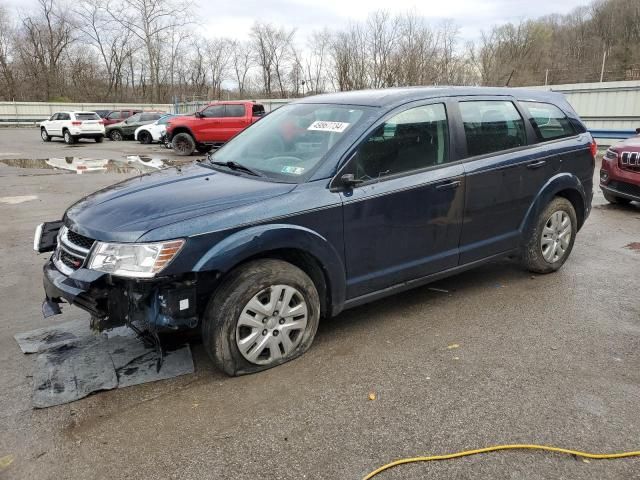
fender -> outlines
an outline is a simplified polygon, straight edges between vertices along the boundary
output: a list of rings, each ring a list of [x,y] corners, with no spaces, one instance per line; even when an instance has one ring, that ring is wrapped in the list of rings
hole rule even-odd
[[[223,239],[208,250],[193,267],[193,272],[217,271],[225,273],[241,262],[251,257],[271,250],[284,249],[294,249],[302,251],[314,257],[324,271],[328,281],[327,286],[331,296],[331,315],[335,315],[341,311],[345,302],[346,288],[346,274],[344,264],[339,254],[331,243],[325,238],[316,232],[305,227],[289,224],[269,224],[251,227],[237,232]]]
[[[556,196],[558,192],[565,190],[573,190],[578,192],[583,202],[583,211],[587,213],[586,196],[582,183],[577,176],[567,172],[552,176],[541,188],[536,195],[525,215],[523,220],[519,228],[523,241],[527,238],[527,234],[533,226],[540,213],[551,200]],[[581,226],[582,225],[578,225],[578,230]]]
[[[171,135],[171,140],[177,133],[183,133],[183,131],[186,131],[197,143],[198,141],[196,137],[190,127],[183,125],[179,124],[172,128]],[[178,131],[176,134],[176,130],[178,130]],[[166,135],[166,130],[165,133]]]

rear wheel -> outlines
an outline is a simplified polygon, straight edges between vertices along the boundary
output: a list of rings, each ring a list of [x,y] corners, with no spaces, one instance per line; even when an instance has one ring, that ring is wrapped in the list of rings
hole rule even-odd
[[[141,131],[138,135],[138,139],[140,143],[145,144],[151,144],[152,142],[152,137],[150,133],[146,131]]]
[[[64,142],[69,145],[72,144],[74,144],[76,142],[76,138],[70,134],[71,133],[67,130],[65,130],[63,134]]]
[[[42,140],[46,142],[50,142],[51,140],[51,136],[49,136],[45,128],[42,128],[41,131],[41,136]]]
[[[124,137],[123,136],[121,131],[119,130],[113,130],[109,133],[109,137],[111,141],[122,141]]]
[[[217,367],[232,376],[257,372],[282,364],[299,356],[309,348],[317,331],[320,315],[320,302],[317,290],[312,280],[301,270],[288,262],[272,259],[261,259],[244,264],[233,271],[213,295],[207,307],[203,321],[203,341],[207,352]]]
[[[196,147],[195,142],[193,138],[190,134],[186,133],[179,133],[173,137],[172,142],[172,147],[175,152],[179,155],[184,156],[188,156],[192,154]]]
[[[577,217],[573,206],[570,201],[562,197],[555,197],[540,214],[526,244],[523,249],[522,260],[527,269],[536,273],[550,273],[559,269],[569,256],[573,247],[577,230]]]
[[[604,191],[603,192],[604,197],[609,203],[616,204],[625,205],[630,203],[632,201],[629,199],[625,198],[616,196]]]

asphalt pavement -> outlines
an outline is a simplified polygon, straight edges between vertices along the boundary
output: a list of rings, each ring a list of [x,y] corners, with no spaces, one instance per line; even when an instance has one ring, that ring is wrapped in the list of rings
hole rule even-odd
[[[11,465],[0,469],[0,479],[358,479],[380,465],[400,457],[444,453],[505,443],[539,443],[595,452],[640,451],[640,299],[640,251],[628,246],[640,240],[640,205],[621,207],[607,205],[598,189],[592,214],[578,236],[571,257],[559,272],[541,277],[522,270],[514,261],[504,260],[346,312],[321,324],[311,351],[295,361],[259,374],[231,379],[214,370],[199,342],[194,345],[195,374],[169,380],[100,393],[67,405],[41,410],[31,409],[32,372],[36,357],[22,355],[12,335],[56,322],[88,317],[82,311],[68,306],[62,315],[44,321],[39,310],[43,296],[40,270],[46,258],[31,251],[35,224],[60,218],[66,207],[84,195],[136,172],[79,174],[49,168],[44,159],[74,157],[125,161],[128,155],[147,155],[173,162],[174,155],[161,147],[107,141],[99,145],[86,140],[75,147],[40,141],[37,129],[0,129],[0,363],[0,460],[11,454]],[[441,462],[396,467],[376,479],[640,479],[640,458],[585,462],[574,457],[536,452],[502,452]]]

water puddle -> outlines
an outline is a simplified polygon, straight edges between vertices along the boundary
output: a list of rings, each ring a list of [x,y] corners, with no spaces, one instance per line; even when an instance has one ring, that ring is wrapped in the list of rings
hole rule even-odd
[[[8,159],[0,158],[0,165],[5,165],[11,167],[27,169],[45,169],[62,170],[78,174],[97,173],[146,173],[176,166],[184,165],[193,161],[192,159],[178,160],[157,157],[136,155],[131,155],[122,160],[85,158],[72,156],[43,159]]]

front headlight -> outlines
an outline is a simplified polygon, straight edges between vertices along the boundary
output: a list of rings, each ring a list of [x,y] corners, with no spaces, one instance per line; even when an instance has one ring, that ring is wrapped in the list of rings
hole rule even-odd
[[[154,276],[170,263],[183,246],[185,240],[174,240],[166,242],[137,244],[124,244],[97,242],[94,247],[87,268],[116,275],[140,278],[150,278]]]

